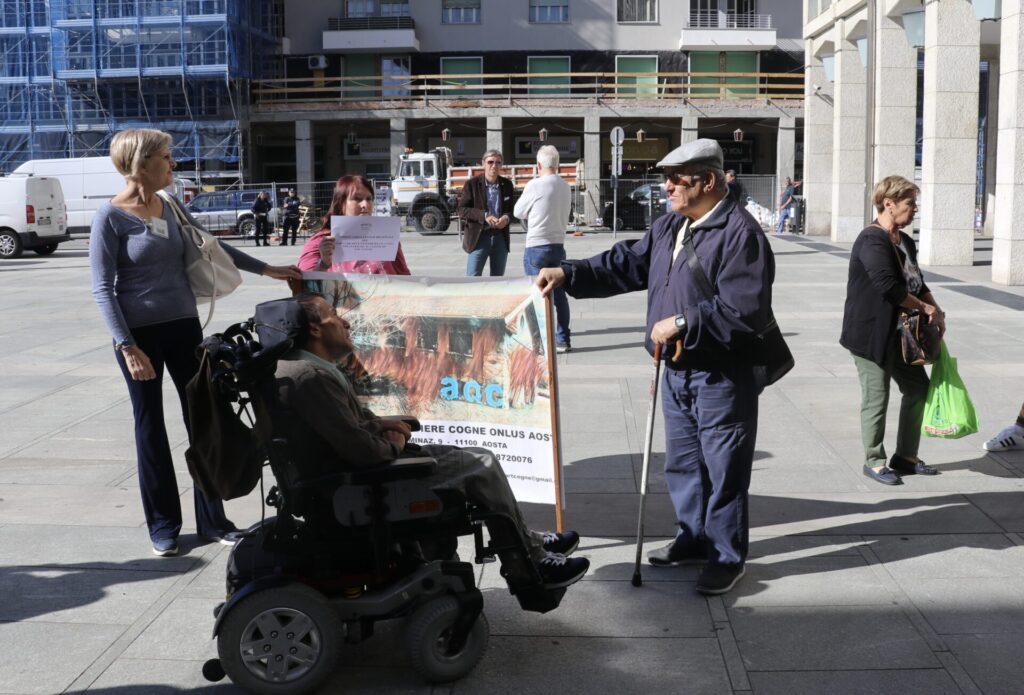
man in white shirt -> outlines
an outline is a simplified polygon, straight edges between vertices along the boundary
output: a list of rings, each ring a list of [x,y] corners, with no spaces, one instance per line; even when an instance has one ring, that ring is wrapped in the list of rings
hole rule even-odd
[[[524,222],[527,230],[524,253],[524,272],[530,276],[536,276],[541,268],[556,267],[566,258],[564,239],[571,209],[571,193],[569,185],[558,175],[559,153],[555,147],[548,145],[540,148],[537,153],[538,177],[528,182],[514,209],[514,216]],[[563,353],[571,351],[569,321],[570,317],[568,299],[564,289],[558,287],[553,293],[557,325],[556,336],[556,352]]]

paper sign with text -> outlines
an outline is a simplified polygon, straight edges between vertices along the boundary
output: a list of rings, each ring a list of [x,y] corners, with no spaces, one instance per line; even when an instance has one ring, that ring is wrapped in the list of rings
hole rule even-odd
[[[331,216],[331,234],[337,240],[333,257],[333,263],[349,261],[394,261],[397,255],[400,233],[400,217],[359,216],[346,216]]]

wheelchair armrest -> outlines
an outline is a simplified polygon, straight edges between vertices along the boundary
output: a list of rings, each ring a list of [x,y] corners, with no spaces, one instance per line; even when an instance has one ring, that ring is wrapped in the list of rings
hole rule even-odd
[[[421,478],[431,474],[436,468],[436,459],[429,457],[409,457],[397,459],[385,465],[345,471],[338,474],[337,479],[342,485],[360,485],[380,483],[403,479],[412,479]]]
[[[390,420],[398,420],[403,422],[409,426],[412,431],[421,431],[421,424],[417,417],[405,415],[391,415],[389,416],[381,416],[381,419]]]

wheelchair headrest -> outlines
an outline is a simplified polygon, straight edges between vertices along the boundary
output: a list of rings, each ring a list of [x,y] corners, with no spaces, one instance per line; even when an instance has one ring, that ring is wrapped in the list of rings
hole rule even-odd
[[[309,327],[305,312],[298,302],[291,298],[286,298],[261,303],[256,306],[255,315],[252,321],[263,349],[272,349],[284,342],[288,342],[289,346],[304,343]]]
[[[291,349],[293,344],[290,339],[281,340],[269,348],[264,346],[251,335],[251,321],[232,325],[222,333],[213,335],[205,339],[199,346],[200,355],[204,352],[209,355],[214,366],[214,379],[224,380],[234,388],[248,390],[261,382],[273,378],[278,360]]]

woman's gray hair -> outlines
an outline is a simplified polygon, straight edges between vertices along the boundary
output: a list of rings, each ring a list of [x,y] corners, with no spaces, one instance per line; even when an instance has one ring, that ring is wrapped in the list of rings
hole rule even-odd
[[[538,149],[536,156],[536,161],[542,168],[555,169],[559,166],[560,156],[557,148],[551,145],[545,145]]]
[[[503,156],[500,150],[496,149],[488,149],[482,156],[481,162],[485,162],[489,157],[495,156],[503,160]]]
[[[172,138],[168,133],[155,129],[139,128],[121,130],[112,137],[110,148],[110,157],[115,167],[123,176],[128,177],[137,175],[145,159],[151,156],[165,147],[170,149],[172,142]]]

